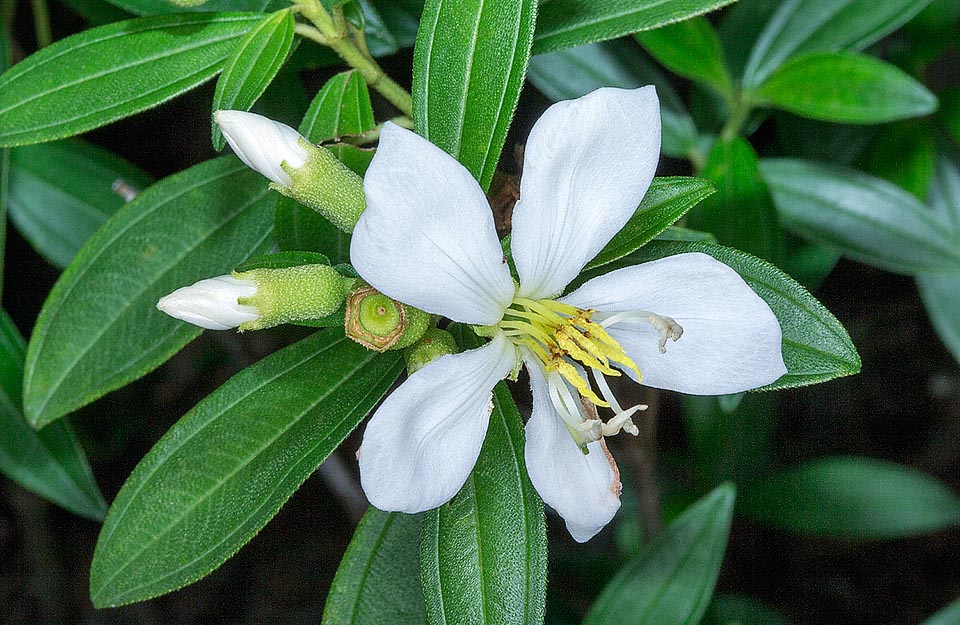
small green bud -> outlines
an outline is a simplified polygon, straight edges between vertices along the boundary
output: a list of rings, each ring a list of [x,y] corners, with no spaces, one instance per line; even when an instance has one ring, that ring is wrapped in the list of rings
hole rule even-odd
[[[449,332],[436,328],[430,328],[419,340],[404,351],[404,357],[409,375],[422,368],[434,360],[444,355],[453,354],[459,351],[453,336]]]
[[[384,295],[372,287],[364,286],[354,291],[347,299],[345,321],[345,330],[348,337],[370,349],[381,352],[391,349],[401,349],[417,341],[429,327],[431,317],[421,310],[405,305]]]
[[[258,288],[252,296],[239,298],[238,303],[255,307],[259,314],[257,319],[239,324],[240,331],[263,329],[286,323],[320,318],[335,312],[343,302],[348,292],[349,281],[345,281],[333,267],[321,263],[281,268],[260,268],[233,274],[236,279],[253,281]]]

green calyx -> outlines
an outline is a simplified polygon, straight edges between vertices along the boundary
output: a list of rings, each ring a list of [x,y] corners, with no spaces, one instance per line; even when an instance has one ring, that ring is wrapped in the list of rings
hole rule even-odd
[[[361,214],[366,207],[362,178],[339,161],[330,151],[325,148],[311,144],[301,138],[299,144],[308,154],[306,162],[298,168],[293,168],[285,162],[281,164],[282,169],[290,176],[292,183],[290,187],[285,187],[272,182],[270,187],[316,211],[322,215],[338,228],[348,233],[352,232]]]
[[[234,274],[234,278],[254,281],[258,285],[254,296],[238,299],[239,304],[255,306],[260,314],[257,320],[242,323],[238,328],[242,331],[263,329],[286,323],[320,318],[333,313],[341,306],[353,281],[344,279],[332,266],[317,264],[278,268],[259,268]]]
[[[347,300],[345,319],[345,333],[352,339],[370,349],[381,352],[390,349],[401,349],[413,344],[422,337],[430,325],[431,320],[428,314],[420,310],[403,304],[386,296],[369,286],[364,286],[352,292]]]
[[[404,357],[407,368],[408,374],[412,374],[443,355],[458,353],[457,345],[454,338],[449,332],[436,328],[429,328],[419,340],[404,350]]]

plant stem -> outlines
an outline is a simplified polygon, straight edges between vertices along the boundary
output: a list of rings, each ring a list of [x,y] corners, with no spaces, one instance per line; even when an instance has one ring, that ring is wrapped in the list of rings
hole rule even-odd
[[[372,143],[378,140],[385,124],[382,123],[377,125],[373,128],[360,134],[343,136],[340,140],[344,143],[359,146]],[[407,129],[413,129],[413,120],[405,116],[401,116],[390,119],[390,122]]]
[[[11,29],[16,12],[17,4],[16,0],[0,0],[0,28]]]
[[[731,112],[729,117],[721,132],[721,138],[725,141],[729,141],[737,137],[753,110],[752,106],[749,101],[741,91],[731,103]]]
[[[46,47],[52,43],[52,34],[48,9],[46,0],[31,0],[32,9],[34,20],[35,30],[38,48]]]

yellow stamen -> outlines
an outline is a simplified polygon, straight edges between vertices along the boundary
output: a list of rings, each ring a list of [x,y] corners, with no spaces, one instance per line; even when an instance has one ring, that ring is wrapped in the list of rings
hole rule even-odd
[[[575,367],[569,363],[559,358],[555,358],[549,366],[553,368],[585,398],[595,405],[603,407],[609,407],[609,403],[600,398],[590,387],[586,379],[580,376]]]

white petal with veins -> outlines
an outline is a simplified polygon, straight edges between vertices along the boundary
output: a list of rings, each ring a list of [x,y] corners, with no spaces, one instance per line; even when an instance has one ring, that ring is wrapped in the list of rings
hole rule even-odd
[[[301,136],[297,131],[286,125],[257,114],[233,110],[219,110],[214,113],[214,118],[228,143],[237,156],[249,167],[281,186],[290,187],[292,183],[291,177],[280,167],[283,162],[296,170],[306,162],[307,153],[299,143]]]

